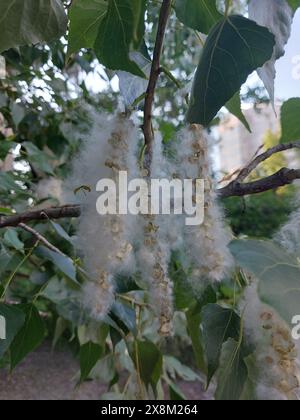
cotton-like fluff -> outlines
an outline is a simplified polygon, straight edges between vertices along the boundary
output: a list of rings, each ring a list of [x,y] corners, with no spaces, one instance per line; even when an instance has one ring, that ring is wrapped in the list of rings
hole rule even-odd
[[[280,230],[274,237],[275,241],[285,248],[288,253],[300,258],[300,208],[293,212],[288,221]]]
[[[228,248],[228,245],[231,239],[229,231],[225,226],[223,213],[216,194],[213,181],[211,175],[211,168],[209,156],[208,143],[203,127],[198,125],[191,125],[190,127],[182,130],[179,136],[177,157],[178,177],[182,179],[202,179],[205,181],[204,214],[204,221],[201,226],[184,227],[186,248],[191,260],[194,270],[191,281],[195,282],[200,279],[206,279],[212,281],[219,281],[223,279],[225,275],[233,266],[233,260]]]
[[[36,194],[38,198],[42,200],[50,198],[53,198],[60,202],[62,201],[62,181],[58,179],[54,178],[48,178],[40,181],[37,185],[36,190]]]
[[[297,358],[298,354],[296,344],[292,339],[291,333],[288,327],[281,319],[274,310],[260,302],[257,292],[257,283],[255,278],[246,290],[241,307],[244,314],[244,324],[246,337],[250,345],[255,345],[256,368],[255,370],[258,374],[256,386],[256,398],[259,400],[296,400],[299,389],[299,383],[300,373]]]
[[[148,284],[150,292],[150,301],[154,309],[159,315],[160,324],[159,331],[160,336],[170,336],[172,332],[173,306],[173,289],[172,282],[169,277],[169,265],[171,257],[171,251],[173,243],[177,239],[171,233],[171,221],[172,217],[169,215],[153,215],[141,215],[139,220],[142,226],[143,236],[137,255],[137,260],[141,271]],[[163,155],[161,136],[156,135],[153,147],[153,152],[151,170],[151,179],[157,179],[168,178],[167,163]],[[149,192],[151,190],[150,181],[151,180],[147,179]]]
[[[132,122],[121,114],[111,118],[107,115],[96,115],[93,127],[79,155],[75,160],[73,173],[69,183],[69,189],[77,192],[77,202],[82,203],[82,212],[79,223],[78,238],[80,246],[84,254],[85,267],[91,279],[83,287],[83,304],[95,319],[101,320],[106,315],[114,301],[114,276],[122,270],[129,274],[135,269],[132,247],[129,238],[131,227],[131,219],[125,215],[99,215],[96,208],[96,203],[100,194],[96,190],[96,186],[99,180],[104,179],[118,180],[119,171],[128,171],[128,151],[130,142],[137,142],[138,132]]]

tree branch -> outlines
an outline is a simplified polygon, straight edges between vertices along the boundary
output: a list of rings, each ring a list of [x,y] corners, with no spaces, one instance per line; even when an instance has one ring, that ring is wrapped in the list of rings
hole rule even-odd
[[[276,145],[276,146],[269,149],[265,152],[258,156],[246,167],[242,170],[240,172],[235,181],[240,182],[244,181],[260,164],[270,158],[272,155],[295,148],[300,148],[300,140],[291,143],[283,144]]]
[[[163,47],[163,43],[166,29],[171,10],[172,0],[163,0],[159,18],[158,29],[153,56],[153,60],[150,74],[148,87],[146,93],[144,109],[144,120],[143,129],[144,133],[146,150],[145,155],[145,168],[150,172],[152,157],[152,153],[154,137],[152,123],[152,111],[155,95],[155,91],[159,76],[161,72],[160,61]]]
[[[281,170],[274,174],[268,177],[253,182],[247,183],[242,183],[236,180],[232,182],[228,185],[218,191],[220,197],[225,198],[236,196],[243,196],[256,194],[279,188],[293,183],[295,180],[300,179],[300,170],[289,169],[287,168],[282,168]]]
[[[291,143],[278,145],[268,150],[257,157],[245,168],[239,174],[237,178],[225,187],[218,190],[218,193],[221,198],[238,197],[256,194],[272,190],[287,185],[292,184],[295,180],[300,179],[300,169],[293,169],[283,168],[276,173],[268,177],[255,181],[247,183],[242,183],[252,171],[261,163],[269,158],[273,155],[280,152],[295,148],[300,148],[300,141]],[[22,223],[26,223],[31,221],[35,221],[51,219],[74,218],[80,217],[81,209],[81,205],[65,205],[67,206],[49,208],[42,210],[28,212],[21,214],[8,217],[0,218],[0,228],[11,227],[16,227]]]
[[[23,223],[19,223],[18,226],[19,227],[33,235],[33,236],[37,238],[38,241],[42,243],[49,249],[54,252],[59,254],[63,256],[65,256],[59,249],[50,243],[47,239],[34,229]]]
[[[5,218],[0,221],[0,228],[9,227],[15,227],[22,223],[26,223],[31,221],[35,221],[51,219],[55,219],[70,218],[75,217],[75,218],[79,217],[81,213],[81,209],[79,205],[68,205],[66,206],[50,208],[41,210],[28,212],[21,214]]]
[[[297,170],[293,169],[284,168],[271,176],[264,178],[260,180],[248,183],[242,183],[235,180],[225,187],[218,190],[219,197],[224,198],[252,195],[264,192],[288,185],[293,183],[295,180],[300,179],[300,169]],[[28,212],[13,216],[4,218],[0,223],[0,228],[11,227],[17,227],[20,223],[50,219],[77,218],[81,216],[81,209],[80,205],[70,205],[61,207],[44,209],[46,210]]]

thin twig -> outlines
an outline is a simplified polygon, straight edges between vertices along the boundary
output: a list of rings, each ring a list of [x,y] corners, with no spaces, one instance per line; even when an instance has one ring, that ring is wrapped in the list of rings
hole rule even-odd
[[[47,240],[47,239],[34,229],[23,223],[19,223],[18,226],[24,230],[30,233],[35,237],[36,237],[38,241],[42,243],[49,249],[54,252],[59,254],[63,256],[66,256],[61,251]]]
[[[34,251],[37,247],[39,243],[39,241],[37,241],[33,247],[29,250],[28,254],[26,254],[22,260],[16,268],[12,273],[8,279],[4,287],[0,297],[0,301],[2,301],[5,299],[6,293],[8,289],[15,277],[18,272],[28,259],[30,259],[30,258]]]
[[[229,185],[223,188],[218,191],[220,197],[225,198],[236,196],[241,196],[252,195],[276,189],[293,183],[295,180],[300,179],[300,170],[289,169],[287,168],[282,168],[281,170],[274,174],[270,176],[253,182],[247,183],[243,183],[236,181],[231,182]]]
[[[258,156],[246,167],[242,170],[240,172],[235,181],[240,182],[244,181],[260,164],[268,159],[275,154],[295,148],[300,148],[300,141],[296,141],[290,143],[277,145],[269,149],[265,152]]]
[[[155,95],[155,91],[159,76],[161,72],[160,61],[163,47],[163,43],[166,29],[172,6],[172,0],[163,0],[160,12],[158,28],[153,56],[153,58],[148,87],[146,93],[144,109],[144,121],[143,128],[146,148],[145,159],[145,167],[150,174],[153,144],[154,139],[152,121],[152,111]]]

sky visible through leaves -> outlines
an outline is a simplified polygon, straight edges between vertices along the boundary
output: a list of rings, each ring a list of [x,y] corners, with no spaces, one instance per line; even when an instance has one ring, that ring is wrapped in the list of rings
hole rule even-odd
[[[293,26],[292,35],[288,43],[286,48],[286,52],[284,57],[278,61],[276,68],[277,68],[277,75],[275,83],[275,87],[276,97],[279,99],[286,100],[293,97],[300,95],[300,47],[299,43],[300,37],[300,9],[296,14],[294,20]],[[298,67],[298,78],[293,78],[293,73],[295,70],[295,64],[292,63],[296,56],[297,57]]]
[[[287,46],[285,56],[279,60],[276,65],[277,73],[275,84],[275,94],[277,99],[283,101],[296,96],[300,95],[300,48],[299,44],[300,34],[300,9],[296,14],[294,18],[292,34]],[[85,81],[89,89],[96,92],[105,90],[107,86],[107,82],[100,77],[97,73],[91,74]],[[257,85],[257,83],[261,84],[256,72],[248,79],[248,86]],[[116,92],[118,89],[118,79],[116,76],[112,81],[112,87]],[[292,64],[295,59],[298,63],[298,72],[299,78],[295,78],[294,74],[297,64]],[[101,73],[102,66],[97,66],[97,70]]]

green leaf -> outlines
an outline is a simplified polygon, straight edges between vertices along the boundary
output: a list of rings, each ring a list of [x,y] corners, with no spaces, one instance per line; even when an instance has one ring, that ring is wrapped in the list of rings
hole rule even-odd
[[[237,92],[250,74],[271,58],[275,42],[274,35],[270,33],[267,29],[258,25],[254,22],[239,15],[234,15],[226,18],[219,22],[211,31],[206,42],[195,77],[193,88],[187,119],[191,123],[196,123],[208,126],[218,112]]]
[[[181,310],[188,308],[192,305],[195,300],[195,297],[192,289],[186,286],[188,282],[188,274],[185,270],[180,262],[180,257],[177,258],[175,252],[172,256],[171,262],[169,270],[170,277],[173,283],[174,287],[173,291],[175,304],[176,309]]]
[[[137,284],[134,278],[131,276],[126,275],[122,274],[118,274],[114,277],[114,281],[116,286],[116,293],[121,294],[125,294],[132,291],[137,291],[142,289],[137,285]]]
[[[23,190],[21,186],[16,183],[17,180],[18,182],[18,178],[11,173],[1,173],[0,171],[0,192],[2,191],[6,193],[7,193],[7,190],[11,190],[15,191],[18,195],[22,195],[27,197],[31,196]]]
[[[296,11],[300,6],[300,0],[287,0],[293,11],[296,12]]]
[[[7,105],[8,99],[6,95],[2,93],[0,93],[0,108],[6,107]]]
[[[240,90],[227,102],[226,106],[227,110],[240,120],[241,122],[250,133],[252,132],[248,122],[245,116],[242,111],[241,106]]]
[[[112,343],[114,349],[115,349],[119,342],[122,341],[122,336],[118,331],[118,330],[112,327],[110,327],[110,336]]]
[[[219,372],[218,373],[218,385],[215,396],[216,400],[227,401],[232,401],[239,400],[243,392],[248,376],[248,370],[244,358],[242,349],[238,342],[230,338],[223,346]]]
[[[194,313],[191,309],[186,313],[187,323],[187,327],[188,333],[192,341],[193,350],[197,366],[205,374],[207,370],[205,361],[202,334],[200,327],[201,321],[201,313]]]
[[[44,323],[40,316],[38,311],[33,304],[28,304],[26,305],[20,305],[19,308],[24,312],[25,316],[25,322],[23,326],[13,341],[10,348],[11,358],[11,371],[27,356],[27,354],[35,350],[41,343],[45,337],[46,331]]]
[[[133,42],[134,47],[137,51],[139,49],[142,43],[144,37],[145,31],[145,17],[147,2],[147,0],[132,0],[133,4],[132,9],[133,9],[134,17],[134,21]]]
[[[68,321],[67,321],[61,317],[58,317],[56,322],[55,329],[52,342],[52,350],[54,350],[58,342],[63,335],[64,333],[67,329],[69,325]]]
[[[135,22],[132,0],[109,0],[107,14],[101,23],[96,41],[94,46],[95,52],[100,62],[108,68],[114,70],[123,70],[141,77],[146,77],[140,69],[135,62],[131,61],[129,57],[130,48],[133,41]]]
[[[169,392],[171,401],[182,401],[186,400],[186,398],[182,392],[178,387],[176,384],[172,383],[173,384],[169,384]]]
[[[8,228],[10,229],[7,229],[4,236],[5,244],[17,250],[18,251],[23,251],[24,249],[24,245],[20,240],[18,236],[18,234],[16,230],[12,228]]]
[[[87,378],[88,380],[89,375],[96,364],[101,358],[104,354],[104,349],[99,345],[92,342],[88,342],[88,343],[80,347],[80,367],[81,373],[80,382],[84,382]]]
[[[245,401],[254,401],[258,400],[257,394],[256,389],[257,391],[257,386],[259,382],[260,376],[261,374],[257,365],[255,354],[251,354],[243,359],[247,367],[248,373],[248,377],[246,382],[245,383],[243,391],[240,397],[240,400]]]
[[[185,381],[190,382],[194,382],[201,379],[200,378],[198,374],[197,374],[191,369],[187,366],[183,365],[179,360],[174,357],[170,356],[164,356],[164,364],[165,368],[172,379],[174,380],[178,377]]]
[[[92,342],[100,345],[104,347],[105,347],[106,340],[109,332],[109,326],[103,323],[99,324],[99,322],[96,322],[92,321],[87,324],[79,326],[77,331],[78,335],[78,340],[81,346],[88,343],[88,342]]]
[[[290,256],[280,247],[268,241],[248,240],[241,240],[231,242],[230,248],[238,264],[244,269],[254,274],[259,281],[258,293],[262,301],[274,308],[291,327],[291,321],[295,314],[300,314],[300,266],[298,261],[294,258]]]
[[[208,386],[219,366],[220,357],[222,349],[222,345],[230,338],[238,340],[240,335],[240,317],[231,309],[224,308],[215,304],[210,304],[203,308],[202,315],[203,339],[204,347],[208,365]]]
[[[25,117],[26,113],[25,107],[21,106],[17,103],[13,103],[11,107],[11,112],[13,121],[16,127],[18,126],[23,119]]]
[[[281,118],[282,134],[281,143],[286,143],[298,140],[300,140],[300,122],[299,118],[300,112],[300,98],[293,98],[283,103],[281,110]]]
[[[139,77],[123,71],[118,71],[117,73],[119,81],[120,92],[124,99],[125,103],[127,107],[138,108],[141,104],[144,98],[148,83],[147,79]],[[140,68],[144,73],[147,77],[150,73],[152,62],[150,61],[142,54],[138,51],[130,52],[130,57]]]
[[[5,272],[9,265],[13,257],[9,251],[5,248],[3,244],[2,243],[0,250],[0,275]]]
[[[64,301],[69,301],[76,300],[79,296],[77,289],[75,290],[71,289],[68,284],[66,279],[64,278],[60,280],[55,276],[49,280],[47,285],[40,294],[55,304],[59,304]]]
[[[82,309],[82,305],[80,305],[80,301],[78,300],[72,299],[74,300],[69,300],[61,301],[58,305],[57,303],[56,309],[58,314],[65,319],[70,321],[73,325],[78,326],[82,325],[83,322],[86,322],[85,314],[84,314]]]
[[[4,317],[6,326],[6,339],[4,340],[0,339],[0,360],[9,348],[13,340],[19,331],[22,327],[25,321],[25,316],[23,312],[15,305],[9,305],[0,303],[0,316]]]
[[[71,244],[73,245],[73,243],[72,239],[60,224],[56,223],[52,221],[50,221],[51,224],[54,229],[59,236],[67,241]]]
[[[12,210],[8,208],[0,207],[0,215],[9,216],[16,214],[12,211]]]
[[[57,253],[45,247],[41,246],[36,250],[36,252],[40,257],[50,261],[63,273],[70,279],[77,284],[78,284],[76,276],[76,268],[73,261],[68,257]]]
[[[186,313],[187,325],[187,329],[192,342],[193,349],[196,361],[198,367],[203,373],[207,374],[207,368],[204,355],[203,340],[201,326],[200,328],[202,318],[201,314],[203,307],[210,303],[216,303],[217,299],[216,293],[211,286],[209,286],[204,292],[197,303],[192,306]]]
[[[218,11],[216,7],[216,2],[211,0],[175,0],[175,8],[178,19],[185,25],[202,33],[207,34],[210,30],[217,22],[224,17]]]
[[[67,19],[62,2],[58,0],[1,0],[0,5],[0,20],[1,26],[0,53],[11,48],[29,44],[35,44],[43,42],[49,42],[60,37],[65,34],[67,27]]]
[[[31,142],[25,142],[22,144],[26,150],[27,154],[26,158],[27,157],[30,163],[32,163],[34,167],[49,175],[54,175],[53,169],[49,162],[50,160],[46,153],[41,150]]]
[[[131,332],[135,335],[137,331],[136,330],[136,314],[135,310],[131,307],[125,304],[119,302],[115,302],[112,308],[112,312],[128,329]]]
[[[137,367],[138,365],[142,380],[148,388],[150,384],[154,390],[162,373],[163,359],[162,355],[160,351],[155,344],[149,341],[135,341],[135,348],[131,357]]]
[[[68,57],[82,48],[93,48],[96,40],[99,29],[99,27],[107,12],[107,6],[108,4],[106,0],[74,0],[69,10],[69,17],[70,23],[68,41]]]

